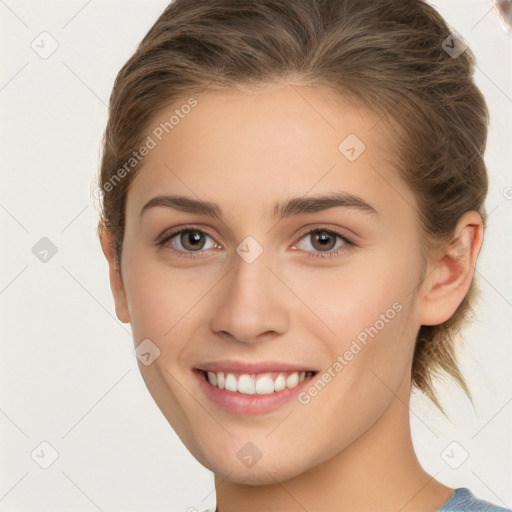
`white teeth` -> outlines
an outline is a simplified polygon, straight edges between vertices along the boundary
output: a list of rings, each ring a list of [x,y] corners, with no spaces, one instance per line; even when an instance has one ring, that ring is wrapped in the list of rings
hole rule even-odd
[[[211,384],[215,386],[217,386],[217,375],[213,372],[207,372],[208,378]]]
[[[287,377],[286,382],[287,388],[293,388],[297,386],[299,377],[297,372],[294,372]]]
[[[225,387],[225,379],[224,372],[218,372],[217,375],[217,385],[220,389],[224,389]]]
[[[237,391],[237,380],[233,373],[228,373],[225,378],[225,389],[231,391]],[[211,382],[210,383],[215,386],[216,385]]]
[[[285,375],[279,374],[274,383],[274,390],[276,391],[280,391],[286,388],[286,380],[284,376]]]
[[[256,382],[256,390],[257,394],[269,394],[274,392],[274,383],[272,379],[268,375],[264,375],[264,376],[259,377]]]
[[[258,391],[252,378],[248,375],[244,374],[239,377],[237,387],[238,392],[245,394],[254,394]]]
[[[273,381],[269,373],[256,375],[242,374],[237,379],[234,373],[215,372],[207,371],[207,377],[210,384],[218,388],[249,395],[260,394],[269,394],[280,391],[286,388],[291,389],[296,387],[297,385],[305,380],[307,376],[311,375],[311,372],[294,372],[290,374],[284,373],[279,373]]]

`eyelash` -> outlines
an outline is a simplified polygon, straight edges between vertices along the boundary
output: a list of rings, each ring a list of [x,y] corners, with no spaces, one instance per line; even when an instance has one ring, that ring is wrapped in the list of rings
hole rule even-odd
[[[308,235],[317,232],[325,232],[338,237],[344,242],[343,246],[335,251],[327,252],[323,252],[309,253],[311,257],[322,258],[322,259],[336,257],[353,247],[357,247],[356,243],[354,242],[345,235],[331,228],[319,226],[302,234],[298,240],[301,240]],[[184,232],[195,231],[213,238],[209,233],[192,225],[185,225],[172,232],[159,238],[154,244],[160,248],[164,248],[165,244],[177,235],[178,235]],[[168,248],[179,255],[179,257],[192,258],[196,257],[205,253],[208,250],[196,251],[178,251],[172,248]]]

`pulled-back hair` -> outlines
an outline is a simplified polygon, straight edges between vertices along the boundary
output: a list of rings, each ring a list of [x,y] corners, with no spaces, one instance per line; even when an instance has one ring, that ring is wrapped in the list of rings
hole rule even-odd
[[[446,51],[458,47],[460,42],[437,11],[422,0],[174,0],[160,16],[118,74],[111,95],[98,184],[103,196],[98,233],[109,231],[113,238],[117,264],[120,268],[127,191],[138,170],[137,164],[113,185],[113,178],[141,145],[152,122],[162,109],[206,90],[253,90],[276,84],[313,87],[379,116],[379,125],[393,141],[393,154],[399,174],[415,195],[424,253],[452,241],[457,220],[467,211],[476,210],[486,222],[484,205],[488,184],[483,155],[487,139],[488,112],[483,96],[473,81],[475,58],[469,47],[460,54]],[[472,314],[477,289],[473,280],[467,294],[452,317],[440,325],[419,327],[412,366],[412,382],[442,410],[433,385],[435,374],[445,371],[472,397],[458,367],[455,352],[459,332]]]

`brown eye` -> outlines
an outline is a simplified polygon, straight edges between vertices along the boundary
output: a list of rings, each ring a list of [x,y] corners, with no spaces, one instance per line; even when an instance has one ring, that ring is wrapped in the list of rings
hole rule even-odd
[[[196,253],[200,253],[204,250],[220,247],[210,235],[199,229],[191,228],[184,228],[173,232],[156,242],[156,245],[163,248],[168,248],[183,255]]]
[[[312,242],[312,246],[316,249],[320,251],[329,251],[335,248],[337,235],[328,231],[322,230],[323,231],[314,231],[309,234],[311,237]]]
[[[294,249],[299,248],[314,257],[333,257],[340,256],[356,245],[345,236],[335,231],[323,228],[319,228],[310,231],[304,234],[294,248]]]
[[[182,246],[185,250],[195,251],[198,250],[202,250],[205,244],[205,234],[199,231],[188,230],[180,233],[179,239]]]

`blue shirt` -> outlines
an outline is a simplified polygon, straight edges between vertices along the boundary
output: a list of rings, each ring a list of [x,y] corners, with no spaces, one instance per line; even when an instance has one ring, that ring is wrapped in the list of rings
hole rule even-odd
[[[437,512],[512,512],[512,509],[499,506],[483,500],[477,499],[468,488],[456,488],[450,498]]]
[[[456,488],[450,498],[437,512],[512,512],[512,509],[499,506],[483,500],[477,499],[468,488]],[[203,512],[217,512],[217,509],[210,509]]]

